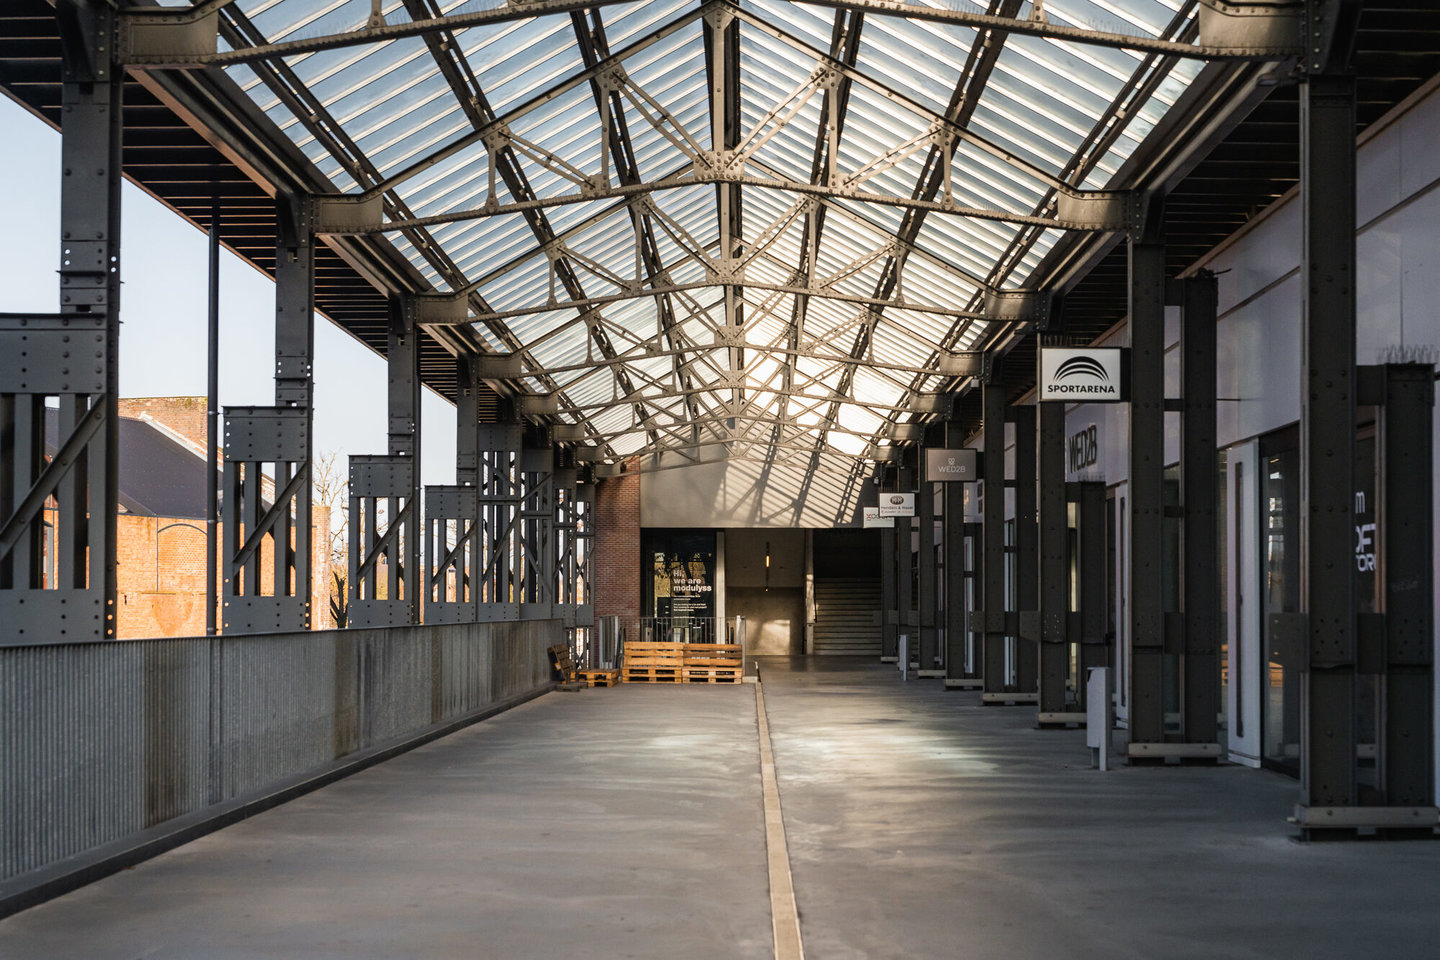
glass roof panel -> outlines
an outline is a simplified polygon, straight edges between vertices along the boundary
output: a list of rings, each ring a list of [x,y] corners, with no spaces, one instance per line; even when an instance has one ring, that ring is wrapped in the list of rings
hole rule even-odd
[[[537,366],[516,384],[536,390],[560,389],[624,455],[650,443],[616,384],[643,394],[666,445],[683,441],[691,415],[719,416],[732,394],[726,374],[736,351],[716,347],[717,328],[727,323],[720,215],[734,187],[690,178],[711,177],[712,117],[717,115],[699,0],[634,0],[584,11],[584,38],[568,11],[455,29],[433,48],[422,36],[346,45],[225,70],[337,190],[348,193],[408,170],[386,193],[387,217],[439,219],[383,236],[436,290],[467,283],[489,309],[517,315],[478,322],[475,332],[490,350],[522,343]],[[737,95],[745,177],[731,213],[744,272],[732,279],[745,341],[746,434],[759,441],[747,456],[766,455],[775,417],[786,415],[786,444],[825,442],[833,451],[857,455],[888,436],[892,407],[912,389],[934,389],[940,378],[922,371],[938,348],[979,349],[992,324],[953,315],[977,306],[988,281],[1003,288],[1045,283],[1034,272],[1063,231],[915,205],[915,196],[998,214],[1047,215],[1061,179],[1092,189],[1107,187],[1199,71],[1199,61],[1179,61],[1142,104],[1131,90],[1154,59],[1123,49],[1011,33],[990,41],[993,69],[961,78],[982,34],[971,27],[865,12],[831,179],[824,168],[810,186],[827,94],[835,89],[825,58],[841,10],[789,0],[738,0]],[[279,42],[363,30],[372,8],[361,0],[240,0],[226,8],[239,35]],[[1048,22],[1133,35],[1173,35],[1183,0],[1047,0]],[[625,142],[607,143],[596,90],[617,92]],[[593,42],[600,56],[625,52],[621,73],[586,75],[585,48]],[[500,0],[439,0],[442,13],[507,10]],[[411,19],[403,0],[383,0],[383,17],[392,25]],[[851,395],[828,433],[832,392],[844,384]],[[673,180],[648,193],[616,189],[638,177],[640,183]],[[596,336],[622,361],[587,370],[602,354]],[[984,11],[970,0],[924,0],[955,9]],[[673,393],[687,384],[712,390],[688,400]],[[848,476],[853,461],[828,457],[826,466]],[[1121,121],[1105,120],[1117,101],[1128,105]],[[946,114],[966,121],[964,134],[942,120]],[[948,179],[931,172],[948,161]]]

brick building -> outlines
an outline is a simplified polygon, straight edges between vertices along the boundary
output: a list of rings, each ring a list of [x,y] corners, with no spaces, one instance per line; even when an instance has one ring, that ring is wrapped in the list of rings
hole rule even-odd
[[[120,399],[119,404],[119,514],[117,521],[117,638],[200,636],[205,633],[206,573],[205,472],[206,400],[202,397]],[[328,547],[329,507],[316,503],[312,515],[312,626],[317,630],[331,626],[329,602],[330,568]],[[274,553],[267,547],[262,550],[261,566],[268,582]]]
[[[631,639],[638,639],[641,610],[640,474],[634,470],[639,464],[632,462],[620,476],[601,479],[597,484],[595,494],[595,528],[593,566],[594,613],[597,617],[618,616],[621,628]]]

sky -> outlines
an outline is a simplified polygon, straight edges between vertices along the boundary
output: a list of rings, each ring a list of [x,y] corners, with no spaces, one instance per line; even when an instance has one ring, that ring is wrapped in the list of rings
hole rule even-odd
[[[207,263],[205,234],[127,181],[122,196],[120,381],[121,397],[204,396],[206,392]],[[60,134],[0,94],[0,178],[13,187],[6,193],[12,227],[0,233],[0,312],[58,312]],[[317,457],[334,453],[339,464],[349,455],[386,453],[386,373],[384,360],[327,319],[317,315],[314,364],[315,392],[314,450]],[[220,340],[220,405],[273,405],[274,285],[269,278],[222,248]],[[422,481],[427,484],[454,484],[455,407],[427,389],[422,393]]]

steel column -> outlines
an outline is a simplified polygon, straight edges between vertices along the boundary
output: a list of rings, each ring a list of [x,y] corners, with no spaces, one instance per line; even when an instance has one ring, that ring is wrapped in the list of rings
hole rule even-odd
[[[223,545],[228,558],[225,569],[224,633],[252,633],[311,628],[312,529],[312,456],[314,295],[313,202],[308,196],[281,195],[277,199],[275,357],[275,407],[229,407],[225,412]]]
[[[392,523],[403,523],[398,551],[398,577],[392,576],[401,592],[390,596],[404,601],[405,623],[419,623],[421,618],[420,585],[424,574],[420,560],[421,424],[420,333],[411,304],[405,299],[395,298],[390,305],[387,356],[389,422],[388,427],[388,455],[393,458],[403,458],[409,462],[412,476],[404,491],[403,521],[395,514]]]
[[[552,446],[524,446],[519,456],[521,492],[516,515],[519,537],[514,569],[520,604],[519,614],[522,618],[546,619],[552,616],[556,601],[555,498],[555,451]]]
[[[1039,573],[1038,594],[1039,688],[1038,713],[1042,716],[1066,713],[1066,685],[1070,648],[1067,626],[1069,601],[1068,510],[1065,476],[1065,403],[1056,401],[1039,403],[1038,449]],[[1092,576],[1092,571],[1081,565],[1080,574],[1083,580]]]
[[[1355,283],[1355,80],[1345,75],[1311,75],[1301,86],[1302,289],[1303,293],[1301,449],[1301,612],[1306,618],[1305,669],[1302,675],[1301,806],[1346,807],[1357,804],[1356,747],[1356,590],[1354,573],[1353,480],[1355,457],[1355,384],[1356,316]]]
[[[1181,466],[1182,538],[1182,605],[1184,624],[1182,727],[1187,744],[1213,744],[1218,742],[1217,714],[1220,710],[1218,646],[1219,610],[1218,535],[1216,509],[1219,492],[1217,454],[1216,393],[1216,348],[1217,282],[1208,269],[1181,281],[1180,363],[1183,401]]]
[[[1380,445],[1383,479],[1381,534],[1384,554],[1381,570],[1386,634],[1383,730],[1383,789],[1385,802],[1390,806],[1434,807],[1434,650],[1433,449],[1434,367],[1429,364],[1387,365]]]
[[[973,686],[972,675],[966,672],[968,640],[968,583],[967,544],[970,526],[965,523],[964,508],[965,483],[945,483],[944,488],[943,521],[945,674],[947,687]],[[950,421],[945,425],[945,447],[959,449],[966,439],[961,423]]]
[[[916,618],[914,608],[915,592],[915,575],[912,524],[912,517],[896,517],[895,522],[897,567],[896,572],[897,587],[896,594],[898,613],[898,632],[907,637],[906,654],[913,659],[917,652]],[[898,471],[898,489],[902,492],[909,492],[915,489],[913,470],[902,466]],[[908,671],[909,663],[902,663],[902,670]]]
[[[917,482],[918,542],[918,587],[917,592],[918,614],[918,676],[941,676],[944,672],[939,670],[940,653],[937,634],[936,547],[934,530],[936,521],[935,508],[936,484],[926,481],[922,472]],[[924,470],[923,460],[919,469]]]
[[[893,525],[881,528],[881,661],[894,662],[898,655],[898,642],[897,555],[897,542],[896,531]]]
[[[351,456],[350,461],[350,548],[348,552],[348,626],[384,626],[420,622],[419,481],[419,356],[413,301],[405,297],[390,298],[387,361],[388,383],[388,453],[384,456]]]
[[[1131,395],[1129,432],[1130,580],[1128,589],[1131,645],[1130,735],[1132,745],[1164,742],[1164,581],[1163,492],[1165,384],[1164,373],[1165,333],[1165,257],[1163,245],[1145,236],[1131,236],[1129,248],[1129,328],[1131,343]]]
[[[983,461],[984,489],[981,568],[983,574],[980,603],[984,694],[1000,694],[1006,690],[1005,659],[1006,620],[1004,523],[1005,519],[1005,420],[1006,398],[1003,384],[991,379],[982,386],[983,432]]]
[[[1034,405],[1010,407],[1008,417],[1014,424],[1015,446],[1015,574],[1014,611],[1035,611],[1038,606],[1038,537],[1036,495],[1036,410]],[[1017,615],[1015,669],[1015,689],[1017,693],[1038,696],[1038,651],[1035,639],[1020,635]]]
[[[219,328],[220,306],[220,208],[218,196],[218,184],[212,184],[211,220],[207,237],[207,386],[205,459],[207,464],[206,483],[206,636],[217,634],[218,596],[219,477],[215,468],[219,446]]]
[[[478,434],[480,380],[478,366],[468,354],[457,357],[456,376],[456,485],[424,487],[424,536],[423,540],[424,618],[427,623],[477,621],[481,588],[480,512],[477,481],[479,469]]]

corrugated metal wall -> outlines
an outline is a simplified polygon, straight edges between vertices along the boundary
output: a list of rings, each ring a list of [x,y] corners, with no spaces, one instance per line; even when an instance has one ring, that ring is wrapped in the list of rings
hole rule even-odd
[[[527,621],[298,633],[251,637],[116,641],[40,646],[0,646],[0,881],[14,878],[207,806],[261,792],[317,770],[349,754],[409,736],[540,688],[551,679],[546,646],[565,641],[561,621]]]

